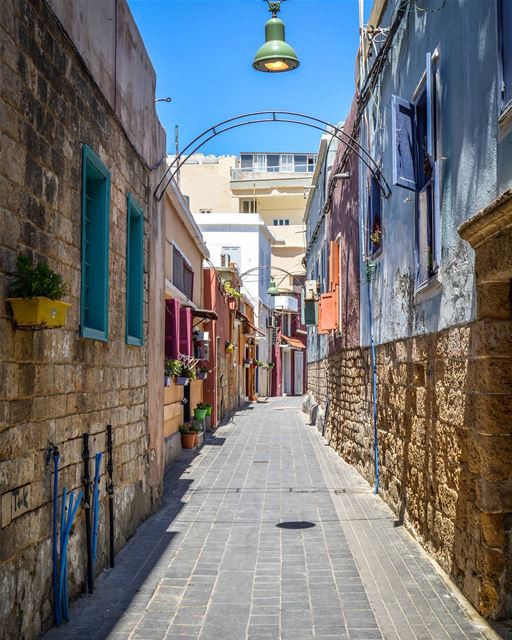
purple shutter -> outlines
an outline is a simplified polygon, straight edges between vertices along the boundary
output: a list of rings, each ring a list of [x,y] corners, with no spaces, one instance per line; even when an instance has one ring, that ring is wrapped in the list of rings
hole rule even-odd
[[[165,354],[167,358],[173,359],[177,359],[179,355],[180,322],[179,324],[181,306],[178,300],[173,299],[171,300],[166,300],[165,327]]]
[[[415,109],[413,104],[395,95],[392,95],[392,133],[393,155],[393,183],[411,190],[416,190],[415,163],[415,134],[414,113]]]
[[[181,356],[192,356],[192,312],[190,308],[186,307],[180,309],[179,320],[179,351]]]

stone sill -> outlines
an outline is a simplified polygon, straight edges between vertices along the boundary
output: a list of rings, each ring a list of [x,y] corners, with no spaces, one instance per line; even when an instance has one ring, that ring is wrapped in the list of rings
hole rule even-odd
[[[439,273],[432,276],[427,280],[415,288],[414,296],[417,303],[425,301],[436,295],[440,292],[442,288],[442,284],[439,277]]]

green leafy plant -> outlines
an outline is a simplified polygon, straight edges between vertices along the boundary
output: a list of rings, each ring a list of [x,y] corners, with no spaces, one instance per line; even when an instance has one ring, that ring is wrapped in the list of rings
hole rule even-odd
[[[198,403],[196,407],[196,408],[201,409],[208,409],[212,406],[211,405],[210,403]]]
[[[223,284],[224,290],[228,296],[235,298],[241,298],[242,295],[240,291],[235,288],[229,281],[224,281]]]
[[[179,430],[180,434],[186,434],[184,435],[196,433],[197,431],[192,423],[185,423],[179,426]]]
[[[274,364],[273,362],[269,362],[266,364],[266,368],[269,369],[270,369],[274,368]]]
[[[263,367],[264,365],[263,361],[255,359],[253,362],[254,363],[256,367]]]
[[[203,373],[208,373],[209,371],[208,367],[203,365],[203,366],[198,367],[198,372]]]
[[[196,377],[196,372],[197,360],[193,358],[185,358],[181,360],[181,367],[180,371],[177,375],[194,380]]]
[[[370,239],[373,245],[377,247],[379,247],[380,246],[382,242],[383,232],[378,223],[375,223],[375,224],[370,234]]]
[[[9,290],[9,296],[16,298],[22,298],[45,297],[54,300],[60,300],[66,293],[66,291],[62,277],[51,269],[45,262],[34,262],[29,256],[21,255],[17,260],[15,273],[13,282]]]
[[[166,359],[164,365],[164,375],[170,377],[180,375],[182,364],[180,360]]]

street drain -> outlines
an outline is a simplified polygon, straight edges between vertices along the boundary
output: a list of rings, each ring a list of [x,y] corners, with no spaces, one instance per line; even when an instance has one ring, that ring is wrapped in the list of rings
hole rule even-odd
[[[276,525],[277,527],[285,529],[290,529],[294,530],[301,529],[311,528],[317,525],[308,521],[290,521],[288,522],[283,522]]]

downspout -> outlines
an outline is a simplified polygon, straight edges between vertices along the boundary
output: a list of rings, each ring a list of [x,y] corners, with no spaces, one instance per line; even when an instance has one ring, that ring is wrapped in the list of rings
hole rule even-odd
[[[370,340],[370,346],[372,375],[373,427],[374,442],[373,445],[374,451],[375,481],[374,494],[377,494],[379,489],[379,453],[377,419],[378,419],[377,390],[378,392],[377,381],[376,352],[373,328],[372,311],[371,286],[371,276],[374,270],[367,267],[367,287],[368,309],[368,316]]]

